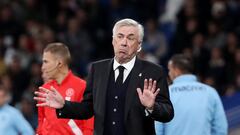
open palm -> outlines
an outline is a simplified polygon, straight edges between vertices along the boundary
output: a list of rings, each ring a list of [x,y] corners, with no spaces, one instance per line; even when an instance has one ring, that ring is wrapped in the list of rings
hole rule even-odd
[[[39,90],[41,91],[37,91],[34,93],[38,96],[33,98],[38,101],[40,102],[36,105],[39,106],[46,106],[54,108],[59,109],[63,107],[65,102],[63,98],[57,90],[53,87],[49,88],[51,89],[42,88],[44,87],[39,87]]]
[[[142,92],[141,88],[137,88],[137,93],[138,91],[139,98],[143,106],[144,106],[148,109],[152,109],[155,102],[155,99],[160,90],[159,87],[156,91],[156,80],[152,81],[154,80],[150,79],[149,80],[145,79],[144,82],[144,88]]]

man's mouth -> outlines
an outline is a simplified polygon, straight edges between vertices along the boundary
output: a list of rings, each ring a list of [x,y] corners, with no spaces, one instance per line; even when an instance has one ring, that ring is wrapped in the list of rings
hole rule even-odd
[[[128,52],[124,50],[119,50],[119,53],[123,53],[126,54]]]

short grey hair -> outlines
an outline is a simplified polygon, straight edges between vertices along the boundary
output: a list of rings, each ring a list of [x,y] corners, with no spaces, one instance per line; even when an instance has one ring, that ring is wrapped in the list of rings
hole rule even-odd
[[[143,41],[144,33],[144,29],[142,25],[136,21],[132,19],[126,18],[127,19],[118,20],[120,21],[116,22],[113,28],[113,37],[115,36],[117,28],[119,28],[123,26],[130,26],[137,27],[138,29],[139,37],[139,41],[141,42]]]

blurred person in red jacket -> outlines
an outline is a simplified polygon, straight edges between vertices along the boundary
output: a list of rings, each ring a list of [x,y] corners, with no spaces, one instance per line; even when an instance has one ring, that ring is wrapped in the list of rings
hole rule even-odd
[[[69,68],[69,66],[71,59],[70,53],[68,47],[62,43],[52,43],[48,44],[43,53],[42,74],[43,79],[45,83],[42,87],[49,89],[52,87],[58,90],[61,95],[65,98],[65,100],[76,102],[80,102],[82,99],[84,91],[86,86],[86,82],[80,78],[74,75]],[[56,115],[55,109],[47,107],[38,107],[38,122],[37,135],[93,135],[93,118],[86,120],[60,119],[58,119]]]

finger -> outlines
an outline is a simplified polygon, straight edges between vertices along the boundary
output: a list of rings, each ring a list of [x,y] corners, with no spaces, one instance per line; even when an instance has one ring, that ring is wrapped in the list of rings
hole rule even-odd
[[[52,91],[53,91],[54,94],[58,93],[58,92],[52,85],[50,89]]]
[[[142,91],[141,88],[137,88],[137,92],[140,99],[141,99],[142,95]]]
[[[148,90],[151,90],[152,88],[152,78],[150,78],[148,84]]]
[[[148,80],[146,79],[144,79],[144,90],[148,88]]]
[[[155,92],[157,81],[155,80],[154,79],[151,91],[154,92]]]
[[[48,89],[43,87],[39,87],[39,91],[40,90],[46,93],[49,93],[51,91]]]
[[[46,93],[42,93],[42,92],[35,91],[34,93],[36,93],[34,94],[40,97],[46,97],[47,96]]]
[[[39,103],[35,105],[39,107],[45,107],[49,105],[45,102],[43,103]]]
[[[156,97],[160,91],[160,88],[159,88],[155,91],[154,96]]]
[[[34,97],[34,100],[42,102],[46,102],[46,98],[38,97]]]

